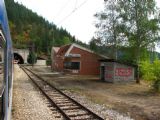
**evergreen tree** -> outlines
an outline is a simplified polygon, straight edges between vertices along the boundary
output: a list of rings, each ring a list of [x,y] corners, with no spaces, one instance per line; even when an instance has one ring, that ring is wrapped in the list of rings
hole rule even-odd
[[[34,64],[36,63],[36,56],[35,52],[31,51],[33,52],[30,52],[27,60],[28,63],[33,65]]]
[[[36,44],[36,52],[39,54],[43,53],[46,54],[50,54],[51,48],[53,46],[60,46],[66,44],[71,43],[76,40],[75,39],[74,37],[70,35],[70,33],[66,30],[62,28],[58,28],[52,23],[50,23],[42,17],[37,15],[37,14],[28,9],[24,6],[15,2],[13,1],[15,0],[5,0],[7,11],[8,16],[10,25],[11,34],[13,42],[13,46],[17,48],[25,48],[29,47],[29,43],[33,43]]]

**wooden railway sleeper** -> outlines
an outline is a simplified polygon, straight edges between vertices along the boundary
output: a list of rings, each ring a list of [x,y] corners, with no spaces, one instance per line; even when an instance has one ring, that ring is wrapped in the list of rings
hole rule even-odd
[[[29,71],[33,74],[38,78],[42,80],[43,81],[43,85],[41,84],[42,86],[47,84],[52,88],[56,90],[58,92],[66,97],[65,100],[65,101],[73,101],[71,102],[78,104],[76,105],[80,105],[79,106],[67,108],[68,107],[61,107],[61,108],[57,106],[57,103],[63,102],[64,100],[65,99],[61,100],[63,99],[54,99],[56,100],[52,103],[54,103],[56,108],[64,115],[62,116],[65,116],[67,120],[71,120],[70,116],[69,116],[64,112],[66,111],[76,109],[74,110],[79,109],[81,109],[86,111],[89,112],[90,116],[91,114],[92,119],[87,116],[84,118],[84,116],[82,117],[76,117],[72,120],[79,120],[77,119],[82,120],[84,119],[85,120],[89,119],[87,120],[91,119],[89,120],[94,120],[95,117],[97,120],[104,120],[104,119],[98,116],[94,113],[85,107],[83,106],[79,103],[68,96],[61,91],[54,87],[49,83],[46,82],[43,78],[39,77],[39,76],[28,69],[27,70]],[[48,100],[49,98],[52,102],[53,100],[45,93],[44,94],[44,95],[49,97]],[[46,91],[44,89],[44,91],[41,89],[39,85],[37,85],[42,92]],[[28,76],[32,79],[29,75]],[[37,84],[36,82],[33,83]]]
[[[62,107],[61,109],[66,111],[67,110],[79,109],[80,107],[77,106],[75,107],[70,108],[72,107]]]
[[[70,113],[69,115],[68,113],[68,116],[72,117],[85,116],[90,114],[88,113],[81,113],[83,114],[77,113],[78,114],[74,113]]]

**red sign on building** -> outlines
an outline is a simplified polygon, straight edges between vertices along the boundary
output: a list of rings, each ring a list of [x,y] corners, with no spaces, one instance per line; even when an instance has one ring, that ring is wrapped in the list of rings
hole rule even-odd
[[[115,72],[115,76],[121,76],[128,77],[132,75],[132,69],[130,68],[116,68]]]

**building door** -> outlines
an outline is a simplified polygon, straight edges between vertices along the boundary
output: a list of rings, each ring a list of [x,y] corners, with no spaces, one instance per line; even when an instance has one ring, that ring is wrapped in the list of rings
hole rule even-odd
[[[101,80],[103,80],[104,82],[105,78],[105,66],[101,66],[100,74],[101,78]]]

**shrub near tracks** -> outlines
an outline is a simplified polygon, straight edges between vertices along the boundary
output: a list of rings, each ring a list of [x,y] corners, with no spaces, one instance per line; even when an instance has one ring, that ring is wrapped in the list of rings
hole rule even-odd
[[[141,62],[141,69],[142,77],[143,79],[151,81],[153,89],[158,92],[160,92],[160,60],[156,60],[152,63],[148,62],[150,61],[145,61]]]

